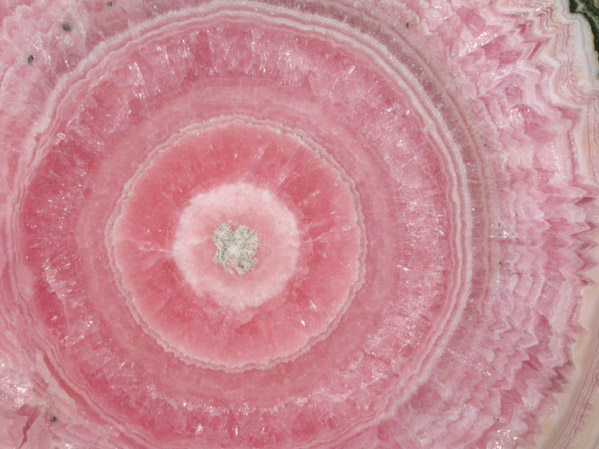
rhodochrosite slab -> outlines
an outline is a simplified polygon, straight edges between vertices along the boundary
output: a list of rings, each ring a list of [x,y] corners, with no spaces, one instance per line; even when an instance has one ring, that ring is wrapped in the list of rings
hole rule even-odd
[[[0,128],[2,132],[2,299],[0,307],[0,448],[509,448],[524,444],[572,447],[599,371],[595,313],[584,299],[585,272],[593,261],[590,240],[596,229],[597,87],[580,49],[587,45],[581,28],[556,5],[401,2],[158,1],[145,3],[120,1],[37,2],[17,7],[0,5],[3,32],[0,44]]]

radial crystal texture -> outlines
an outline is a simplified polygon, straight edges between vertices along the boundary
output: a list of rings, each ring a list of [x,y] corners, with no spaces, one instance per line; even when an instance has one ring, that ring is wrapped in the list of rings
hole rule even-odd
[[[246,448],[431,449],[596,448],[599,440],[599,297],[598,278],[599,69],[589,25],[563,1],[227,0],[72,0],[0,1],[1,262],[0,329],[0,449],[133,449]]]

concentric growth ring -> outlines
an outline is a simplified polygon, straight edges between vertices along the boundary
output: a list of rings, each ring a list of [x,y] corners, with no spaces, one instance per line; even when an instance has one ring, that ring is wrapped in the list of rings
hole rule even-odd
[[[245,3],[216,2],[188,11],[180,11],[140,26],[135,37],[120,35],[95,51],[70,79],[37,146],[35,162],[20,205],[21,247],[29,249],[25,264],[36,283],[30,301],[40,311],[57,371],[84,392],[89,409],[104,412],[117,429],[127,417],[127,430],[146,447],[159,447],[166,437],[172,447],[308,447],[342,440],[390,415],[417,390],[446,346],[469,296],[470,279],[476,274],[467,247],[478,247],[471,234],[473,218],[480,212],[469,204],[477,192],[463,161],[471,157],[466,139],[456,143],[419,82],[376,41],[339,21],[267,5],[256,8]]]
[[[359,285],[364,243],[361,220],[356,206],[357,196],[341,169],[321,150],[307,147],[307,140],[271,124],[254,123],[249,119],[222,118],[186,130],[157,148],[127,185],[109,233],[109,243],[114,249],[114,259],[123,279],[125,295],[148,332],[155,334],[166,348],[174,348],[187,357],[203,363],[233,368],[248,364],[265,364],[305,350],[305,346],[317,336],[324,334],[347,306]]]

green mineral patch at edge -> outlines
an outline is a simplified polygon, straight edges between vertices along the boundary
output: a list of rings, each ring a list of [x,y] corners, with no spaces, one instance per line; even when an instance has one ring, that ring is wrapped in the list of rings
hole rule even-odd
[[[587,20],[590,26],[594,41],[594,46],[596,53],[595,55],[599,62],[599,7],[594,2],[594,0],[569,0],[569,10],[573,15],[574,13],[581,14]],[[599,73],[597,75],[599,78]]]

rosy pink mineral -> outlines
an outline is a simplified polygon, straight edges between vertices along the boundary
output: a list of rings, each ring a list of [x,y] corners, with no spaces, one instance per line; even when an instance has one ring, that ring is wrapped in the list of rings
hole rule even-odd
[[[599,323],[596,250],[599,155],[599,71],[586,22],[568,13],[562,2],[539,1],[159,0],[34,0],[18,3],[0,0],[0,262],[0,449],[161,449],[248,448],[429,449],[594,448],[593,413],[598,413]]]

